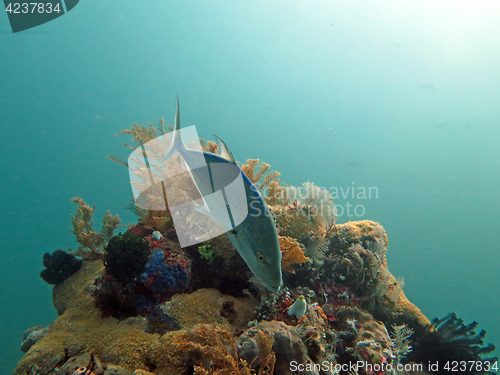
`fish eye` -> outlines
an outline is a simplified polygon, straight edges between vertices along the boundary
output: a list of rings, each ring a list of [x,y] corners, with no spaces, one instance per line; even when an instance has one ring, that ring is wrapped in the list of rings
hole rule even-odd
[[[260,252],[257,256],[260,261],[263,262],[264,261],[264,257]]]

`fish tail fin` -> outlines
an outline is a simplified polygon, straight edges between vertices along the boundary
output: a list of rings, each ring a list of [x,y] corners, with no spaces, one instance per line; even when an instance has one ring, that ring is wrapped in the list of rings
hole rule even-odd
[[[180,151],[186,148],[185,147],[182,142],[180,128],[180,112],[179,99],[177,95],[176,107],[176,111],[174,123],[173,133],[173,137],[171,143],[161,161],[164,162],[170,158],[176,151]]]

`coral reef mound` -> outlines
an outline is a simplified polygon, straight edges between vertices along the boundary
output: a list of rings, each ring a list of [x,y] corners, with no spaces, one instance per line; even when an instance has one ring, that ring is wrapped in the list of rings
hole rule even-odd
[[[269,172],[269,165],[250,158],[241,169],[262,193],[275,220],[282,256],[283,288],[271,294],[254,276],[225,234],[194,246],[181,248],[170,211],[149,211],[133,205],[129,207],[139,216],[138,222],[123,234],[112,236],[121,219],[106,212],[100,233],[92,228],[93,209],[80,198],[73,199],[78,210],[72,217],[73,231],[80,246],[75,253],[80,259],[61,250],[44,255],[42,278],[54,285],[52,298],[59,317],[47,327],[34,327],[26,332],[21,348],[25,353],[13,374],[124,375],[286,375],[290,374],[331,375],[340,373],[339,367],[360,361],[367,366],[350,373],[360,375],[397,375],[405,372],[370,370],[368,366],[395,366],[408,363],[427,364],[429,360],[469,360],[484,364],[497,359],[482,359],[495,348],[491,345],[483,346],[485,332],[475,333],[476,323],[466,325],[453,314],[431,323],[406,297],[403,291],[403,280],[397,280],[389,270],[386,257],[388,246],[387,234],[380,224],[367,220],[335,225],[335,206],[328,192],[307,181],[301,188],[280,186],[277,172]],[[137,125],[121,133],[130,134],[141,145],[166,132],[161,121],[158,127]],[[217,144],[202,141],[206,150],[216,151]],[[115,156],[112,161],[128,165]],[[188,225],[201,226],[197,221]]]

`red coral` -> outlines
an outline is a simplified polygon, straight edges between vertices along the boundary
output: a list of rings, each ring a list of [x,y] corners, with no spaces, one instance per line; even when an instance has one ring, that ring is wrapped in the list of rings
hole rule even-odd
[[[145,227],[143,223],[139,222],[139,223],[132,227],[128,229],[128,231],[136,235],[141,237],[145,237],[149,235],[153,232],[152,230]]]

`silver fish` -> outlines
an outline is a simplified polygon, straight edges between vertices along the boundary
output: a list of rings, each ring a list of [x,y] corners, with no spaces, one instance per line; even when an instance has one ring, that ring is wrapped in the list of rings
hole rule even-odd
[[[222,140],[215,136],[219,152],[218,154],[201,150],[186,147],[181,140],[180,129],[180,118],[179,101],[177,97],[177,105],[174,126],[174,135],[171,144],[161,161],[166,161],[178,151],[189,168],[194,183],[202,198],[227,186],[230,181],[234,180],[236,174],[241,174],[243,182],[248,211],[248,215],[239,224],[235,225],[236,220],[231,216],[231,229],[226,225],[221,225],[227,232],[228,237],[250,269],[260,282],[268,289],[273,292],[277,292],[282,285],[281,256],[276,226],[267,206],[259,190],[238,167],[231,152]],[[234,173],[227,173],[223,175],[219,175],[214,179],[210,172],[210,168],[214,169],[219,163],[223,163],[225,167],[231,166]],[[204,201],[203,206],[198,207],[197,211],[207,215],[217,223],[217,217],[211,212],[215,211]],[[200,172],[198,168],[200,157],[204,157],[209,173]]]

